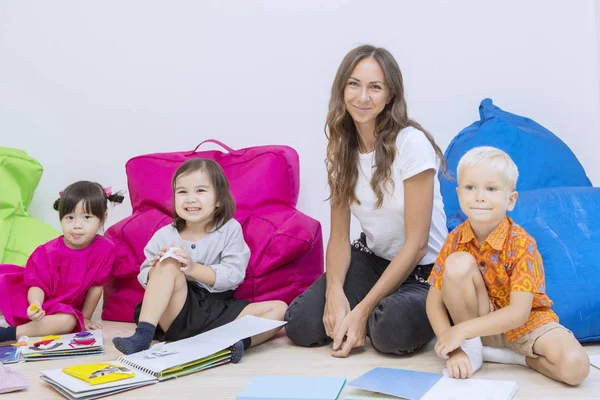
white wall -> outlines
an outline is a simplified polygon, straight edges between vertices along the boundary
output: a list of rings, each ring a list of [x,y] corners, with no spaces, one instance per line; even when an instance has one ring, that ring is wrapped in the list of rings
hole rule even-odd
[[[329,225],[324,154],[326,144],[323,128],[331,82],[343,55],[357,44],[370,43],[388,48],[396,57],[404,73],[410,114],[433,133],[443,149],[456,133],[478,118],[479,100],[490,96],[501,108],[533,118],[550,129],[571,146],[595,184],[600,183],[597,150],[600,146],[600,110],[594,1],[546,0],[483,2],[479,0],[375,1],[310,0],[285,2],[275,0],[206,2],[184,1],[27,2],[15,0],[0,2],[0,145],[24,149],[46,168],[30,210],[34,216],[58,227],[57,214],[50,208],[58,191],[75,180],[87,179],[126,189],[124,163],[138,154],[191,149],[204,138],[218,138],[233,147],[267,144],[286,144],[295,147],[301,156],[301,192],[298,208],[321,221],[327,238]],[[108,225],[130,214],[128,203],[113,210]]]

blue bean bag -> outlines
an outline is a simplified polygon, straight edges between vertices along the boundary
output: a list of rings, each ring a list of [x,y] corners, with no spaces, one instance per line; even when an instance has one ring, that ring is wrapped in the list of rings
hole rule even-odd
[[[461,131],[450,143],[445,153],[449,174],[455,180],[450,180],[440,175],[440,186],[443,197],[445,210],[448,220],[448,226],[451,230],[466,219],[460,210],[456,192],[456,168],[461,157],[469,150],[474,147],[487,145],[501,149],[509,154],[519,168],[518,192],[542,188],[572,186],[592,186],[582,166],[567,145],[551,132],[531,119],[506,112],[494,105],[491,99],[485,98],[479,106],[480,119]]]
[[[515,208],[509,215],[530,234],[535,238],[545,267],[547,293],[554,302],[553,310],[558,314],[561,323],[570,329],[581,342],[589,342],[600,341],[600,297],[596,292],[600,283],[600,259],[597,255],[600,248],[600,188],[586,187],[565,187],[533,190],[520,193]]]
[[[450,175],[455,178],[457,165],[461,157],[472,147],[487,145],[502,149],[512,157],[519,169],[517,188],[519,195],[515,209],[509,215],[531,235],[535,238],[545,267],[547,293],[554,302],[553,308],[558,315],[562,324],[572,331],[581,342],[600,341],[600,298],[595,291],[600,285],[600,263],[596,253],[600,246],[600,188],[593,188],[582,166],[567,145],[552,133],[530,119],[506,112],[495,106],[490,99],[484,99],[479,106],[480,120],[461,131],[452,141],[445,153]],[[452,229],[466,219],[460,210],[456,193],[456,182],[440,176],[442,194],[446,211],[448,228]]]

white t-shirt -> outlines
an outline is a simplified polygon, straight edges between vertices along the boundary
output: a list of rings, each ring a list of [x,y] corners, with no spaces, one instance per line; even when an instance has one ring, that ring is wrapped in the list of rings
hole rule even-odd
[[[359,155],[359,176],[355,190],[356,196],[361,203],[353,203],[350,207],[352,213],[358,220],[366,237],[367,246],[378,256],[391,261],[400,250],[405,240],[404,211],[404,190],[403,181],[429,169],[434,169],[436,173],[434,180],[434,197],[432,215],[427,253],[418,264],[422,265],[434,263],[447,235],[446,220],[437,174],[439,161],[433,147],[425,135],[420,131],[411,127],[407,127],[398,134],[396,145],[397,152],[392,166],[391,177],[395,184],[394,192],[390,195],[387,190],[383,190],[384,200],[382,205],[379,209],[375,209],[377,198],[370,186],[373,171],[375,167],[375,152]],[[387,183],[388,191],[392,191],[391,185]]]

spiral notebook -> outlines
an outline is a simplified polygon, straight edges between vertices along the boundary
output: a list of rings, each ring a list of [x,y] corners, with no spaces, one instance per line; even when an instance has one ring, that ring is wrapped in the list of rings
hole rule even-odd
[[[446,377],[441,374],[392,368],[375,368],[348,383],[348,385],[359,389],[345,395],[345,400],[379,400],[395,398],[413,400],[512,400],[517,391],[517,383],[512,381],[481,379],[454,379]]]
[[[209,331],[183,340],[167,343],[159,343],[144,351],[130,355],[120,357],[117,361],[108,361],[113,364],[128,368],[135,372],[135,376],[131,378],[102,384],[94,385],[67,374],[60,369],[41,371],[40,378],[69,399],[89,400],[101,397],[165,380],[186,375],[227,363],[231,360],[231,352],[229,348],[238,341],[282,326],[286,323],[252,316],[245,316],[240,319]]]

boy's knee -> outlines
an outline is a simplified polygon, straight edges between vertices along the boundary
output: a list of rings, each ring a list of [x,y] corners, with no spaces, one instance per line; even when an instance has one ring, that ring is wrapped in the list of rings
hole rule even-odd
[[[477,263],[474,257],[469,252],[455,252],[448,256],[445,262],[444,275],[443,274],[444,279],[457,280],[461,280],[463,279],[472,273],[477,269]]]
[[[561,376],[565,383],[572,386],[578,385],[589,375],[590,369],[589,355],[582,349],[566,351],[563,355],[560,366],[560,370]]]

